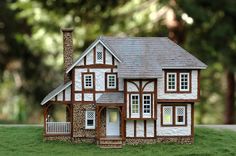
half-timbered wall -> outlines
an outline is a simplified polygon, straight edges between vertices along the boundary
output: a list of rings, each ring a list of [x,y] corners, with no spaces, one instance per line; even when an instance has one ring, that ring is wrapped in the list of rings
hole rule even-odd
[[[166,93],[165,90],[165,73],[163,70],[162,78],[158,78],[158,91],[157,89],[158,100],[169,99],[167,100],[178,99],[184,100],[182,99],[190,100],[194,100],[198,99],[198,71],[196,70],[192,70],[191,73],[191,85],[190,83],[191,92],[189,93]]]
[[[127,80],[126,83],[127,92],[126,90],[127,95],[126,93],[125,97],[126,95],[126,107],[127,111],[126,116],[128,118],[155,118],[155,110],[154,112],[156,100],[156,80]],[[149,115],[145,115],[143,112],[143,95],[146,94],[151,95],[151,111]],[[139,113],[137,114],[133,114],[131,108],[132,110],[131,100],[131,96],[134,95],[139,95]]]
[[[157,136],[190,136],[191,134],[192,119],[192,115],[191,110],[192,112],[191,104],[187,104],[187,120],[187,125],[185,126],[162,126],[161,123],[161,104],[157,104],[157,113],[156,128],[156,132]]]
[[[63,90],[59,93],[53,98],[52,97],[51,101],[61,101],[59,102],[67,101],[65,102],[70,101],[71,101],[71,86],[68,86],[67,88]]]
[[[127,120],[126,125],[126,137],[135,138],[135,137],[138,138],[147,138],[154,137],[155,135],[155,120],[150,119],[148,120]]]

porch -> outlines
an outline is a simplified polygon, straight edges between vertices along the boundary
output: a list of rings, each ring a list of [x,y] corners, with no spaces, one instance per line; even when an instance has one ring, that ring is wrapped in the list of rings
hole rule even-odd
[[[72,111],[71,104],[67,103],[49,102],[43,107],[44,115],[44,136],[70,136],[72,131],[72,127],[71,123],[72,119]],[[56,114],[58,110],[59,107],[59,115],[57,116],[65,116],[57,120]]]
[[[96,135],[97,144],[102,148],[122,148],[123,143],[125,140],[125,107],[123,97],[123,93],[118,92],[120,93],[106,93],[101,96],[97,101],[96,106]]]

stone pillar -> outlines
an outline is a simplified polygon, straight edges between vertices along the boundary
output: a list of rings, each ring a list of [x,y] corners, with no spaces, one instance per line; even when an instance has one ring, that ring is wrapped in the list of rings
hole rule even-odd
[[[73,28],[64,28],[62,29],[63,35],[63,48],[64,64],[64,83],[68,82],[70,79],[68,75],[66,74],[66,70],[72,65],[73,61],[73,41],[72,36]]]

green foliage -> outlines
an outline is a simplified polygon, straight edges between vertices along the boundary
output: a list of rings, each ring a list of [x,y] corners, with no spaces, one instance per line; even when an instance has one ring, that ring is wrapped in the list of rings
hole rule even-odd
[[[236,136],[236,132],[228,131],[221,131],[209,129],[200,128],[196,128],[195,143],[191,145],[169,144],[138,145],[134,146],[128,145],[124,146],[123,149],[118,150],[110,149],[101,149],[97,146],[93,144],[73,144],[55,141],[50,141],[44,142],[42,135],[42,128],[32,127],[0,127],[1,146],[0,147],[0,155],[40,155],[64,155],[62,156],[71,155],[103,155],[112,155],[116,156],[121,155],[132,155],[134,154],[138,156],[145,155],[172,155],[170,156],[179,155],[220,155],[236,155],[236,142],[235,144]]]

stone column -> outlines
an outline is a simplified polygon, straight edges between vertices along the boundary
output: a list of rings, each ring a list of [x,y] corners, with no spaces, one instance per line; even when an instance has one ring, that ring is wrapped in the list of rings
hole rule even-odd
[[[73,28],[64,28],[62,29],[63,35],[63,48],[64,64],[64,83],[68,82],[70,79],[68,75],[66,74],[66,70],[72,65],[73,61],[73,41],[72,36]]]

